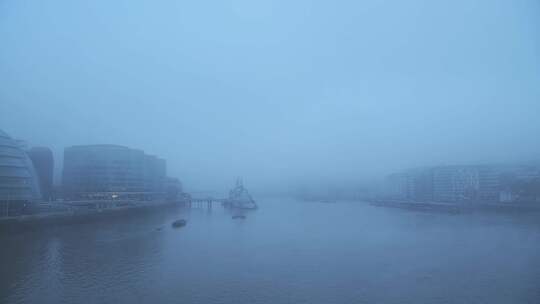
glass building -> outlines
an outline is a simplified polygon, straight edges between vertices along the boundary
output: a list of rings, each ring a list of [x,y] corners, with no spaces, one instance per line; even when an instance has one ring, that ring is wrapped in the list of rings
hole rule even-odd
[[[4,216],[13,215],[13,213],[20,213],[26,203],[39,200],[41,197],[38,178],[32,162],[24,150],[17,141],[9,137],[7,134],[0,130],[0,216]]]
[[[39,179],[40,188],[43,200],[47,201],[51,201],[53,198],[53,186],[54,164],[54,159],[52,151],[46,147],[33,147],[27,152],[34,166],[36,172]]]
[[[124,196],[128,195],[132,198],[145,199],[165,191],[166,173],[166,165],[165,160],[146,154],[140,150],[117,145],[80,145],[66,148],[64,154],[63,186],[65,198],[72,199],[82,199],[114,198],[119,195]]]

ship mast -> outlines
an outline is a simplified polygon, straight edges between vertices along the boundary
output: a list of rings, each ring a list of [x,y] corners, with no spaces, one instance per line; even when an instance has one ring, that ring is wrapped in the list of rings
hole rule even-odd
[[[236,187],[241,188],[243,188],[243,182],[241,177],[237,177],[236,183]]]

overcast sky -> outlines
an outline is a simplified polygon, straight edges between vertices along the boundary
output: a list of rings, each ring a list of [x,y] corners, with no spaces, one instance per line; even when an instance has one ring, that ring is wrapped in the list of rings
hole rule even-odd
[[[220,189],[234,181],[235,176],[242,175],[247,185],[261,187],[301,180],[358,180],[376,178],[393,171],[416,166],[462,163],[518,161],[540,159],[540,0],[368,1],[260,1],[250,0],[146,1],[0,0],[0,128],[14,137],[53,148],[60,165],[63,147],[77,144],[118,143],[161,156],[168,161],[170,175],[180,177],[189,189]]]

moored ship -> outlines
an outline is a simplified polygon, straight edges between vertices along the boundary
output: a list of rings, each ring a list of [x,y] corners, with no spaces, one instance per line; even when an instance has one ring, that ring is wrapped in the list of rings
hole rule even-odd
[[[236,182],[236,186],[229,191],[229,195],[228,199],[224,202],[224,206],[231,208],[244,209],[257,209],[258,206],[251,196],[248,191],[243,185],[242,181],[239,177]]]

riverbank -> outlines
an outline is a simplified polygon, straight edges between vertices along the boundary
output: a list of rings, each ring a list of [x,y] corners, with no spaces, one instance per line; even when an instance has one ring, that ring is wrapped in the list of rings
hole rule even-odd
[[[374,200],[369,203],[374,206],[404,209],[408,210],[432,212],[461,213],[482,212],[505,213],[540,213],[540,204],[516,204],[478,202],[468,203],[450,203],[428,202],[419,202],[395,200]]]
[[[151,202],[132,202],[120,205],[110,208],[85,208],[86,205],[81,206],[76,204],[67,204],[64,211],[44,212],[33,214],[22,215],[0,218],[0,233],[11,233],[23,230],[29,230],[41,228],[46,226],[65,225],[87,222],[97,221],[101,219],[107,219],[119,216],[124,216],[128,214],[136,214],[142,212],[148,212],[155,209],[169,208],[173,207],[182,206],[182,202],[156,201]]]

